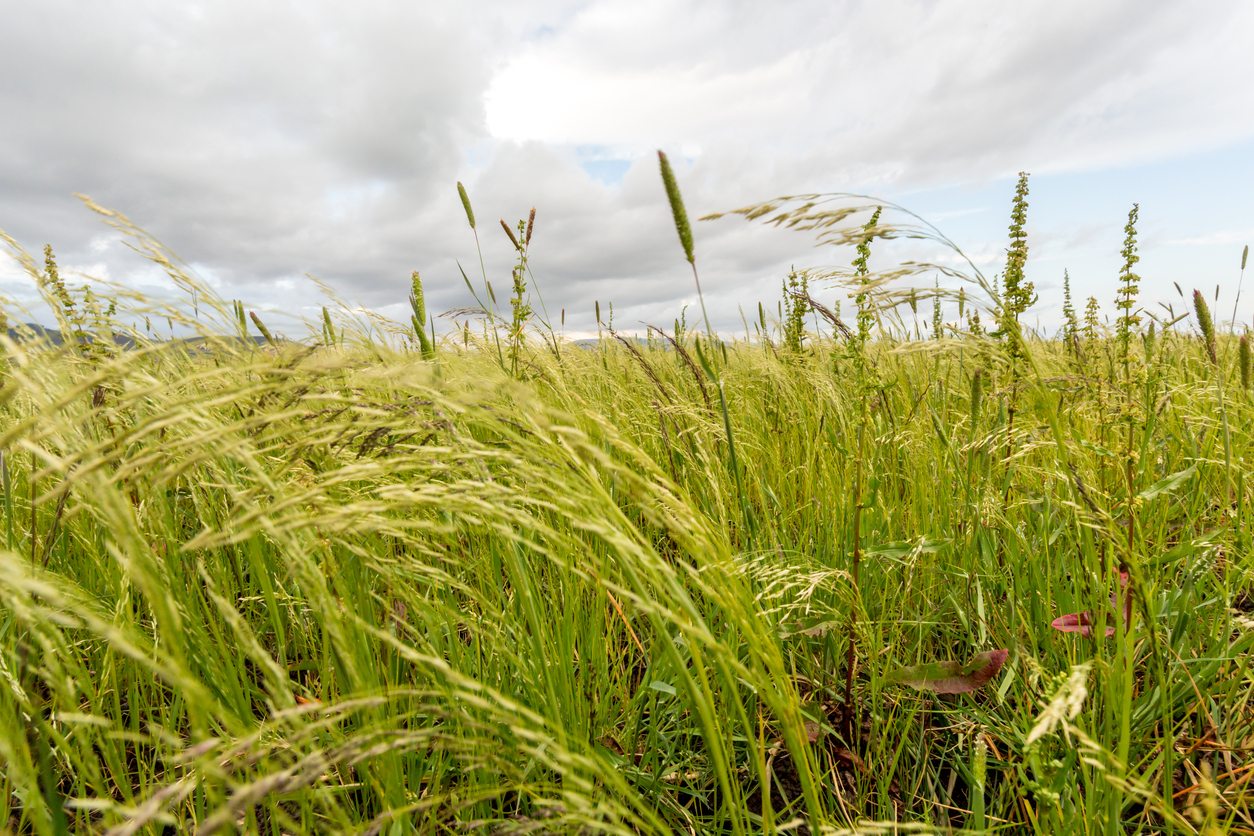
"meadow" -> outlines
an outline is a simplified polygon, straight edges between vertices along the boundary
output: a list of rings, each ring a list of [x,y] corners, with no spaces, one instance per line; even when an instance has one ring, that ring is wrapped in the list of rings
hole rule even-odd
[[[1210,312],[1215,297],[1185,288],[1172,308],[1139,300],[1135,208],[1128,217],[1119,297],[1067,305],[1060,334],[1035,334],[1024,325],[1036,298],[1027,276],[1027,177],[1013,196],[1005,269],[995,278],[931,264],[872,265],[884,239],[951,241],[901,208],[850,195],[782,199],[739,210],[749,221],[795,228],[855,254],[849,271],[793,274],[736,337],[682,318],[634,338],[603,322],[600,340],[577,346],[532,307],[528,249],[535,218],[503,230],[518,258],[501,306],[472,254],[466,282],[478,303],[436,334],[415,274],[408,329],[329,307],[304,341],[279,339],[241,304],[213,298],[165,249],[119,214],[95,207],[188,293],[189,304],[169,307],[124,292],[85,294],[61,278],[51,249],[42,261],[6,240],[59,319],[63,343],[23,337],[13,310],[0,373],[0,818],[12,832],[721,833],[1254,833],[1254,608],[1248,463],[1254,455],[1254,410],[1249,339]],[[705,285],[679,189],[663,157],[662,168],[682,258]],[[153,323],[171,318],[201,341],[154,339]],[[460,184],[472,244],[488,233]],[[98,336],[128,332],[127,346]]]

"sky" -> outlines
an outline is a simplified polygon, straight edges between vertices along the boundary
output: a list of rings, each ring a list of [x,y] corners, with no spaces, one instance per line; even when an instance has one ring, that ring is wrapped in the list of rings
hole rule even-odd
[[[529,265],[552,321],[565,309],[568,335],[594,333],[597,301],[624,331],[669,323],[697,299],[658,176],[656,149],[669,152],[692,217],[796,193],[859,192],[904,205],[934,223],[991,277],[1003,264],[1016,172],[1031,172],[1028,276],[1042,297],[1027,317],[1046,331],[1059,323],[1064,269],[1079,300],[1093,295],[1112,312],[1127,211],[1138,202],[1143,303],[1183,305],[1174,285],[1220,292],[1219,319],[1230,319],[1243,247],[1254,235],[1254,52],[1254,4],[1068,0],[807,2],[554,0],[461,3],[304,0],[184,2],[161,0],[0,0],[0,227],[33,253],[52,242],[70,284],[118,283],[164,299],[180,292],[74,196],[79,193],[125,214],[178,254],[197,278],[223,299],[240,299],[292,337],[327,304],[321,282],[348,304],[404,320],[410,271],[422,272],[429,308],[439,315],[471,303],[457,265],[481,283],[479,256],[455,189],[463,181],[474,205],[486,271],[502,303],[509,289],[512,248],[497,224],[537,213]],[[742,333],[741,312],[774,307],[788,268],[849,265],[848,248],[818,248],[808,235],[728,218],[694,224],[697,258],[711,316],[721,331]],[[0,254],[0,292],[39,318],[33,282]],[[879,246],[871,264],[883,269],[904,258],[945,258],[933,244]],[[1241,299],[1239,322],[1254,320],[1253,286]],[[816,297],[835,300],[839,289],[819,286]]]

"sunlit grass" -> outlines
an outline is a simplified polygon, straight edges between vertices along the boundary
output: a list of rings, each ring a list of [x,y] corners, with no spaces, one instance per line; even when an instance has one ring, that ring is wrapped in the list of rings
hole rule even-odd
[[[932,340],[907,339],[910,312],[897,269],[855,276],[864,300],[852,335],[779,341],[781,323],[766,323],[753,344],[678,333],[644,343],[606,339],[586,351],[516,334],[502,355],[495,331],[459,331],[432,344],[416,279],[412,342],[386,341],[329,314],[309,344],[216,339],[207,350],[144,340],[132,351],[5,339],[0,401],[3,505],[0,599],[0,806],[10,830],[444,831],[750,832],[894,822],[930,828],[1049,833],[1252,830],[1251,535],[1246,463],[1254,452],[1247,354],[1232,335],[1193,336],[1185,322],[1126,340],[1081,334],[1067,344],[1026,336],[1014,349],[957,321]],[[200,316],[162,310],[208,335],[247,334],[249,319],[198,289]],[[961,679],[966,662],[1005,648],[1009,657],[994,676],[934,694],[936,662]],[[1091,630],[1062,633],[1051,622],[1087,611]],[[1135,596],[1130,617],[1120,608],[1120,568]],[[857,221],[842,240],[867,245],[869,228]],[[157,245],[147,252],[194,287]]]

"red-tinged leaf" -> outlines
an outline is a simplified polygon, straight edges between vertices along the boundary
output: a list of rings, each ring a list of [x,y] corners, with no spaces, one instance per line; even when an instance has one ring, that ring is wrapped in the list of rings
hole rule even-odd
[[[971,661],[965,664],[954,661],[936,662],[901,668],[889,674],[888,680],[893,683],[941,694],[971,693],[987,683],[999,672],[1008,657],[1008,650],[998,649],[977,654]]]
[[[1052,628],[1061,632],[1072,633],[1078,633],[1086,637],[1092,635],[1093,618],[1088,610],[1080,613],[1067,614],[1059,617],[1050,623]],[[1132,591],[1129,587],[1129,577],[1127,572],[1121,571],[1119,575],[1119,588],[1124,591],[1123,615],[1125,626],[1131,623],[1132,599]],[[1111,593],[1111,604],[1115,611],[1119,609],[1120,589]],[[1111,637],[1115,635],[1116,630],[1114,626],[1107,626],[1104,632],[1106,637]],[[1113,613],[1110,620],[1115,620]]]
[[[1051,622],[1051,627],[1056,630],[1067,633],[1078,633],[1084,636],[1090,636],[1092,632],[1092,621],[1089,611],[1063,615]],[[1108,638],[1115,634],[1115,627],[1106,627],[1105,633]]]

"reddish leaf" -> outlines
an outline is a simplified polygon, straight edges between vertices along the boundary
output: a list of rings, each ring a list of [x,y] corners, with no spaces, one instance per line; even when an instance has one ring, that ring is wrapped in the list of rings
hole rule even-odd
[[[1063,615],[1051,622],[1051,627],[1056,630],[1067,633],[1079,633],[1084,636],[1090,636],[1092,632],[1092,620],[1089,611]],[[1108,637],[1114,636],[1115,627],[1107,627],[1104,634]]]
[[[1000,670],[1008,657],[1008,651],[1003,649],[978,653],[970,662],[964,664],[954,661],[936,662],[901,668],[891,673],[888,678],[890,682],[940,694],[971,693],[990,681]]]
[[[1125,571],[1120,571],[1119,576],[1120,584],[1120,588],[1125,590],[1124,600],[1123,615],[1125,628],[1131,623],[1132,607],[1132,591],[1129,585],[1129,574]],[[1112,594],[1112,606],[1118,609],[1118,592]]]
[[[1051,622],[1051,627],[1061,632],[1072,633],[1079,633],[1086,637],[1092,635],[1093,618],[1088,610],[1083,612],[1063,615]],[[1132,599],[1132,591],[1129,587],[1129,577],[1127,572],[1121,571],[1119,575],[1120,588],[1126,590],[1124,597],[1123,615],[1125,626],[1131,622]],[[1117,610],[1119,606],[1119,591],[1117,590],[1111,594],[1111,606]],[[1107,626],[1104,632],[1106,637],[1113,637],[1116,631],[1115,626]]]

